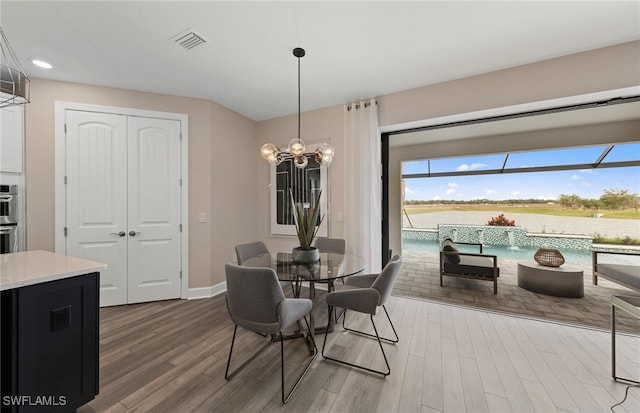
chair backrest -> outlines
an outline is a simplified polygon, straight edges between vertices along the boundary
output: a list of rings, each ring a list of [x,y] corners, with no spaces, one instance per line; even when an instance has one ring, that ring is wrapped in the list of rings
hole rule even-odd
[[[379,291],[380,297],[378,305],[384,305],[391,293],[400,268],[402,264],[402,258],[398,255],[394,255],[391,259],[385,266],[380,274],[376,278],[371,287]]]
[[[238,324],[256,331],[255,325],[278,323],[278,306],[285,298],[275,270],[269,268],[240,266],[228,263],[225,267],[227,292],[227,306],[233,321]]]
[[[237,245],[236,244],[235,249],[237,260],[237,262],[240,266],[247,259],[258,255],[270,253],[266,246],[263,242],[257,241],[259,242],[255,242]]]
[[[320,252],[336,253],[340,253],[344,254],[346,251],[346,243],[344,239],[317,237],[314,246],[320,250]]]

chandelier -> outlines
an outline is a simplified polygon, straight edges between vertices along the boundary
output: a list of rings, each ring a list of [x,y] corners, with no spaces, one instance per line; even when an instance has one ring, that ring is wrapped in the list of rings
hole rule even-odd
[[[309,157],[313,156],[320,165],[328,166],[331,162],[334,154],[334,148],[328,143],[324,143],[320,145],[313,152],[306,152],[306,147],[300,136],[300,60],[305,54],[305,50],[301,48],[295,48],[292,53],[298,60],[298,131],[297,138],[292,139],[289,143],[286,151],[281,151],[276,145],[269,143],[262,146],[261,151],[262,157],[272,165],[278,165],[288,158],[292,158],[294,165],[298,168],[303,169],[307,166]]]

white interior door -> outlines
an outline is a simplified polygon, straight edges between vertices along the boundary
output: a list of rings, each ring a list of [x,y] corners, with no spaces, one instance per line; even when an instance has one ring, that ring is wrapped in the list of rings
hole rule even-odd
[[[130,303],[175,298],[180,297],[181,290],[180,221],[181,208],[180,127],[180,121],[137,117],[128,117],[129,144],[128,149],[129,176],[128,181],[128,248],[129,266],[128,287]]]
[[[126,116],[120,115],[75,111],[67,111],[67,158],[67,200],[66,204],[67,254],[107,264],[107,270],[101,272],[100,283],[101,305],[114,305],[127,303],[127,223],[127,134]]]
[[[106,263],[109,269],[101,273],[101,305],[105,306],[177,298],[181,297],[181,168],[180,121],[71,110],[66,110],[66,160],[67,199],[66,222],[67,231],[66,246],[67,254]]]

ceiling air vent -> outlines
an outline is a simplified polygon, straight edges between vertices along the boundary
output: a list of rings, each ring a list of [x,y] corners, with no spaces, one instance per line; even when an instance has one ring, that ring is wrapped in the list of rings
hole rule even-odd
[[[190,29],[188,29],[183,32],[172,38],[175,43],[184,48],[189,50],[194,48],[202,44],[206,43],[207,40],[202,36]]]

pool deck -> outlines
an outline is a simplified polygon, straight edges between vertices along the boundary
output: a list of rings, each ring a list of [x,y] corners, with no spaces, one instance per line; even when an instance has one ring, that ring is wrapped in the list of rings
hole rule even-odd
[[[610,299],[611,295],[629,295],[640,296],[639,293],[603,279],[599,279],[599,286],[592,285],[592,265],[578,264],[566,264],[579,267],[584,271],[584,288],[585,294],[583,298],[563,298],[534,293],[519,287],[517,283],[517,264],[520,260],[499,258],[498,264],[501,274],[498,280],[498,294],[494,295],[492,282],[463,279],[452,277],[444,277],[444,287],[439,286],[439,254],[408,250],[402,252],[404,262],[394,288],[394,295],[414,297],[531,317],[592,327],[609,331],[611,310]],[[619,311],[616,315],[618,331],[640,335],[640,321],[636,318]]]

